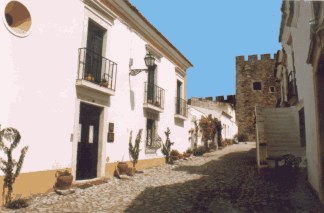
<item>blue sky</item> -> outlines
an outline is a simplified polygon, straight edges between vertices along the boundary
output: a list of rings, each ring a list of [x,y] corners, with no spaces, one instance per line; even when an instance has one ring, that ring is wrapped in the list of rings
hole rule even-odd
[[[248,55],[269,53],[273,54],[281,47],[278,41],[281,13],[280,9],[281,5],[281,0],[211,0],[130,0],[136,8],[173,44],[191,61],[194,67],[189,69],[187,73],[187,98],[194,97],[202,97],[235,94],[235,57],[241,55]]]

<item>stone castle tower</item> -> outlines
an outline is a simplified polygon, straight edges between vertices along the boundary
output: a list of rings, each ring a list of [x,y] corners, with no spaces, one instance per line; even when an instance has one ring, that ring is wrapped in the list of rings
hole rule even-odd
[[[249,141],[256,141],[255,122],[255,106],[272,107],[276,107],[277,100],[280,96],[279,83],[275,82],[274,73],[275,59],[270,58],[270,54],[262,54],[260,59],[258,59],[257,55],[249,55],[247,62],[244,58],[244,56],[237,56],[236,59],[236,120],[238,127],[238,132],[246,135]],[[274,58],[276,58],[275,54]]]

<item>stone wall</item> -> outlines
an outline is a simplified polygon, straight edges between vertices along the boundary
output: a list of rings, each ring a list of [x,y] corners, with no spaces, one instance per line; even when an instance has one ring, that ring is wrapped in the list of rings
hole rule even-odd
[[[213,110],[220,107],[221,106],[227,106],[228,104],[235,108],[236,102],[236,96],[234,95],[227,95],[226,100],[224,96],[216,96],[214,100],[213,101],[213,97],[198,98],[194,97],[189,99],[188,102],[189,105],[205,108]]]
[[[249,55],[247,60],[244,59],[244,56],[237,56],[236,59],[236,119],[238,126],[238,134],[242,133],[247,135],[249,141],[256,141],[255,124],[255,106],[266,107],[275,107],[277,100],[280,96],[279,83],[275,82],[274,73],[275,59],[271,59],[270,54],[262,54],[260,59],[258,59],[257,55]],[[261,90],[253,90],[253,82],[261,82]],[[274,87],[275,92],[270,92],[270,87]]]

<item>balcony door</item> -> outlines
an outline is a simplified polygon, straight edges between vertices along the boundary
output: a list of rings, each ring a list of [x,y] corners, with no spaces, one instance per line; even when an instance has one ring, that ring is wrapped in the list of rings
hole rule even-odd
[[[102,66],[102,57],[103,43],[103,39],[105,34],[105,30],[98,26],[98,25],[91,21],[89,21],[88,26],[87,44],[86,59],[86,63],[85,76],[90,76],[89,80],[99,83],[103,77],[101,72]]]
[[[182,82],[178,81],[177,82],[177,92],[176,103],[177,101],[176,106],[176,114],[180,114],[181,112],[181,106],[182,90]]]
[[[155,66],[151,68],[150,68],[148,72],[148,76],[147,93],[147,102],[151,104],[155,104],[153,103],[157,100],[155,100],[155,92],[156,94],[155,87]]]

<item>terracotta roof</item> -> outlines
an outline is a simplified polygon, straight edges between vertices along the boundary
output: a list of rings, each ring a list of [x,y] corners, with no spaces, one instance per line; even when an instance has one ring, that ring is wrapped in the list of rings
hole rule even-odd
[[[155,28],[141,13],[136,7],[129,2],[129,0],[123,0],[137,15],[147,24],[169,45],[186,61],[190,64],[191,67],[193,67],[192,63],[173,45],[168,39],[164,37],[164,35]]]

